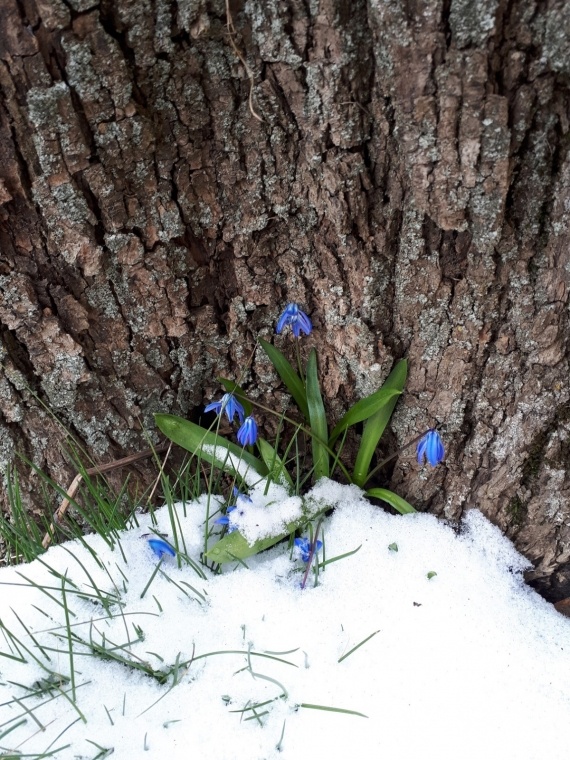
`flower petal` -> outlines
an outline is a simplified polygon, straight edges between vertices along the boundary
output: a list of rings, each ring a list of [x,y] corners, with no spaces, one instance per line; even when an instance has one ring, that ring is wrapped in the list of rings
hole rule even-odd
[[[445,457],[445,449],[438,432],[434,429],[427,431],[418,444],[417,451],[418,463],[423,464],[425,458],[429,464],[433,467],[437,466]]]
[[[153,552],[161,559],[164,555],[169,555],[174,557],[176,553],[174,549],[167,543],[161,539],[157,538],[149,538],[148,543]]]
[[[252,445],[256,442],[258,434],[257,425],[253,417],[254,416],[248,416],[238,431],[237,436],[238,442],[243,446]]]

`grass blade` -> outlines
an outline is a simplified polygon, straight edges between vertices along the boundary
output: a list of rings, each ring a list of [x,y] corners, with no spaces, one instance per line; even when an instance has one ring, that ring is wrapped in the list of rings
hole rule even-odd
[[[323,477],[329,477],[329,457],[328,448],[325,444],[328,440],[328,431],[325,410],[318,381],[316,349],[312,348],[307,365],[307,402],[309,410],[309,420],[311,429],[314,475],[316,481]]]
[[[355,711],[341,708],[337,708],[329,706],[318,705],[314,704],[302,703],[297,706],[304,708],[315,709],[340,713],[348,714],[368,718],[368,716],[362,713]]]
[[[262,338],[258,338],[259,343],[267,355],[281,379],[287,388],[306,420],[309,421],[309,411],[306,391],[303,383],[301,379],[290,363],[280,351]]]
[[[406,514],[415,513],[418,511],[404,499],[397,494],[387,489],[379,488],[372,488],[366,492],[368,496],[380,499],[388,503],[401,514]]]
[[[374,393],[367,397],[356,402],[341,419],[332,431],[329,441],[329,447],[331,447],[342,432],[350,426],[366,420],[385,406],[393,398],[400,395],[402,391],[395,388],[387,388],[384,386]]]
[[[380,632],[379,629],[371,634],[359,643],[338,659],[338,664],[347,658],[359,648]]]
[[[395,395],[383,406],[367,420],[363,432],[360,445],[355,464],[352,479],[355,484],[361,487],[366,483],[373,454],[388,423],[398,399],[399,395]],[[381,390],[396,390],[398,394],[402,392],[407,378],[407,360],[401,360],[395,366],[384,383]]]

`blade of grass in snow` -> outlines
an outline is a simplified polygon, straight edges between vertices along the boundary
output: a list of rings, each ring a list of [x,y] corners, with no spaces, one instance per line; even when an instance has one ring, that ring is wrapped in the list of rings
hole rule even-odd
[[[372,488],[367,491],[367,495],[385,501],[402,515],[406,514],[415,513],[418,511],[404,499],[398,495],[387,489],[379,488]]]
[[[161,569],[159,574],[181,591],[188,598],[192,599],[192,597],[184,590],[180,584],[175,581],[169,576]],[[201,604],[200,599],[202,599],[205,603],[205,597],[199,592],[195,591],[191,585],[181,580],[181,584],[183,583],[193,590],[201,598],[194,600]]]
[[[282,695],[259,703],[239,709],[233,710],[229,710],[229,712],[234,713],[244,713],[251,710],[255,708],[256,709],[265,706],[281,699]]]
[[[196,661],[212,656],[231,654],[241,654],[249,656],[265,658],[269,659],[298,668],[296,664],[268,654],[245,650],[221,650],[207,653],[194,657],[193,660]]]
[[[86,739],[86,741],[94,745],[94,746],[101,751],[91,760],[102,760],[114,753],[114,748],[105,748],[90,739]]]
[[[381,631],[377,630],[371,634],[351,649],[345,654],[339,658],[337,662],[339,663],[347,658],[354,652],[358,649]]]
[[[149,580],[145,586],[143,590],[140,595],[140,599],[143,599],[150,586],[157,575],[160,569],[163,559],[161,558],[154,569]]]
[[[14,609],[11,607],[10,609],[22,627],[26,632],[29,637],[35,645],[49,662],[51,659],[47,653],[42,647],[41,645]]]
[[[14,696],[13,695],[13,700],[24,712],[24,714],[28,716],[34,721],[41,731],[45,731],[45,727],[35,715],[33,710],[31,710],[23,704],[21,700]]]
[[[110,614],[109,594],[104,596],[91,575],[85,566],[77,556],[66,546],[62,543],[61,548],[67,552],[79,565],[82,569],[90,582],[91,587],[95,592],[103,608]],[[111,604],[119,601],[118,596]]]
[[[40,591],[57,604],[62,607],[64,606],[63,603],[54,596],[52,594],[48,593],[47,589],[54,590],[60,590],[58,587],[43,586],[28,578],[23,574],[17,570],[17,574],[27,582],[26,584],[19,584],[15,583],[1,584],[2,585],[18,586],[31,587],[35,588]]]
[[[285,730],[286,722],[284,719],[282,729],[280,737],[278,742],[276,746],[277,751],[281,752],[282,750],[282,746]]]
[[[0,740],[4,739],[4,737],[8,735],[14,730],[18,728],[27,723],[27,721],[24,717],[23,719],[11,726],[5,731],[1,733],[0,734]],[[1,755],[0,757],[4,758],[4,755]]]
[[[367,718],[370,717],[360,712],[347,709],[333,707],[306,703],[300,703],[298,707],[328,711],[346,714],[358,716]]]
[[[54,739],[48,746],[44,752],[48,752],[51,748],[61,737],[65,733],[81,719],[78,717],[58,734]],[[54,752],[62,751],[63,748],[60,748]],[[65,749],[66,748],[71,745],[66,745]]]
[[[355,549],[337,556],[331,558],[321,562],[319,564],[320,567],[323,568],[327,565],[355,554],[362,548],[362,544]]]
[[[62,580],[62,589],[61,587],[65,619],[65,623],[68,643],[69,651],[70,675],[72,698],[75,703],[76,701],[76,695],[75,676],[73,652],[72,634],[70,626],[69,610],[68,607],[65,586],[66,580],[64,577]]]

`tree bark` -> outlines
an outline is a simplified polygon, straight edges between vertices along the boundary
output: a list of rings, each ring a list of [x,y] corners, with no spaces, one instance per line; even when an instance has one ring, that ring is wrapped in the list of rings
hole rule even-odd
[[[66,433],[47,408],[103,463],[146,447],[145,430],[157,441],[151,414],[159,410],[193,416],[217,390],[216,376],[238,377],[254,350],[256,337],[271,335],[280,309],[293,300],[310,313],[315,329],[307,343],[317,344],[330,418],[337,418],[350,402],[376,389],[399,357],[410,359],[410,382],[394,416],[390,445],[396,446],[437,424],[448,447],[446,465],[421,470],[408,450],[386,475],[389,486],[420,508],[457,520],[466,508],[477,507],[506,532],[536,567],[529,577],[549,599],[570,597],[570,415],[568,321],[570,181],[569,136],[570,5],[562,0],[231,0],[228,14],[224,0],[5,0],[0,5],[0,464],[3,470],[20,450],[64,485],[72,478],[62,446]],[[278,381],[259,351],[243,379],[254,395],[279,397]],[[32,507],[40,506],[36,477],[23,473],[22,485]]]

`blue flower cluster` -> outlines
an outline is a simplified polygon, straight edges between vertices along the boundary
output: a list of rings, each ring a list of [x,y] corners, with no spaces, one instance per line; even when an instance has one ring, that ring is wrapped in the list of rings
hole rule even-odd
[[[220,416],[224,412],[231,424],[234,418],[237,414],[241,426],[237,434],[237,438],[241,446],[252,445],[256,442],[258,436],[257,425],[252,415],[245,417],[245,412],[241,403],[230,393],[225,393],[220,401],[212,402],[205,407],[205,412],[209,412],[213,411]]]
[[[234,485],[233,494],[236,503],[228,506],[226,509],[226,514],[216,520],[215,523],[223,526],[227,526],[228,530],[231,533],[239,528],[234,520],[235,515],[230,514],[238,510],[238,503],[240,500],[251,503],[250,497],[245,494],[241,494]],[[243,516],[244,512],[243,507],[237,512],[238,516]]]
[[[219,416],[225,413],[230,423],[234,421],[236,414],[241,425],[237,433],[238,441],[242,447],[254,445],[258,437],[257,423],[252,415],[245,417],[244,407],[235,397],[232,393],[225,393],[220,400],[209,403],[205,408],[205,412],[214,412]],[[297,339],[302,332],[308,335],[312,330],[312,325],[308,316],[295,303],[291,303],[285,309],[278,320],[276,331],[279,335],[288,325]]]

